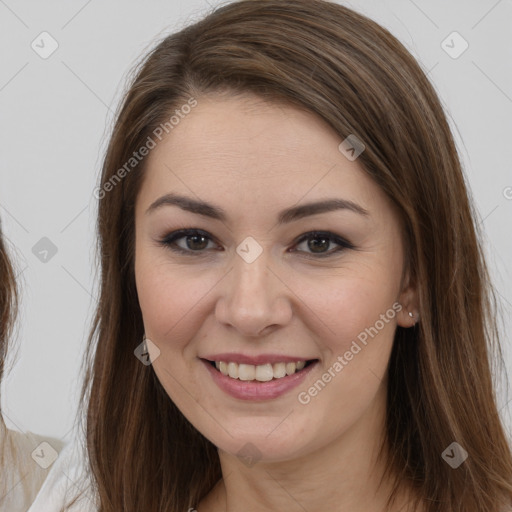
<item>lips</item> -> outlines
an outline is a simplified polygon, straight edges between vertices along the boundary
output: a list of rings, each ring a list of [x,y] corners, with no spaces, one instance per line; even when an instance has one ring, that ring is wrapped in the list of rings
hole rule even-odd
[[[304,359],[287,356],[277,355],[253,357],[243,356],[239,354],[219,354],[210,359],[201,359],[210,376],[220,389],[232,397],[244,400],[259,401],[273,399],[283,395],[300,384],[319,362],[317,359]],[[249,361],[253,363],[237,363],[234,359]],[[286,374],[282,377],[283,367]],[[223,357],[223,361],[216,358]],[[256,360],[260,364],[253,364]],[[299,361],[299,369],[296,368]]]

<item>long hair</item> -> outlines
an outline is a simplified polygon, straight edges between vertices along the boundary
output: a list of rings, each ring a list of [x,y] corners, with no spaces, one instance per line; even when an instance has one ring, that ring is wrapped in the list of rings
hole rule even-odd
[[[9,338],[12,333],[17,306],[18,298],[18,291],[16,283],[14,270],[8,255],[0,224],[0,383],[2,380],[3,376]],[[2,420],[0,413],[0,422]]]
[[[132,354],[144,335],[134,276],[134,208],[146,161],[126,165],[162,124],[170,127],[169,120],[177,108],[210,93],[240,94],[251,93],[271,102],[282,102],[314,113],[329,124],[342,140],[354,133],[367,146],[357,161],[395,204],[405,227],[406,265],[418,289],[420,322],[414,329],[397,328],[390,362],[385,434],[389,475],[396,475],[390,500],[405,482],[413,485],[419,499],[429,512],[497,512],[512,502],[512,455],[497,408],[493,382],[494,361],[503,362],[495,316],[496,299],[484,259],[477,218],[446,117],[437,94],[418,63],[395,37],[370,19],[340,5],[322,0],[241,0],[219,7],[201,20],[162,40],[139,65],[120,107],[104,161],[100,184],[98,221],[101,276],[99,302],[89,342],[89,368],[83,392],[87,401],[87,447],[101,512],[164,511],[181,512],[197,504],[222,476],[216,447],[190,424],[163,390],[151,366],[145,366]],[[455,441],[470,454],[457,471],[447,464],[441,454]]]
[[[3,378],[8,348],[9,339],[13,329],[16,313],[18,301],[18,289],[16,283],[14,269],[9,258],[0,224],[0,385]],[[3,419],[0,407],[0,475],[9,468],[4,467],[8,458],[7,453],[12,454],[15,450],[12,445],[6,438],[6,426]],[[0,501],[9,489],[4,488],[3,477],[0,481]]]

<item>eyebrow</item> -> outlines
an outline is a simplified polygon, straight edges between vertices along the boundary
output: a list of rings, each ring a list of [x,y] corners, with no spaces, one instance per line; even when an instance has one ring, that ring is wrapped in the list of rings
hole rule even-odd
[[[368,217],[370,213],[365,208],[350,200],[334,198],[288,208],[282,211],[278,215],[278,224],[280,225],[292,222],[305,217],[317,214],[339,210],[348,210],[354,212],[363,216]],[[228,216],[222,208],[209,203],[173,193],[162,196],[152,203],[146,211],[146,215],[164,206],[177,206],[183,210],[203,216],[226,222]]]

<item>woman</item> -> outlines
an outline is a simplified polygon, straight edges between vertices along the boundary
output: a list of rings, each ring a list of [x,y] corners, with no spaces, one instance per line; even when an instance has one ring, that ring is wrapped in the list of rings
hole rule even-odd
[[[37,436],[29,432],[23,433],[7,429],[0,411],[0,510],[11,512],[25,512],[33,501],[62,445],[60,441]],[[9,259],[0,228],[0,383],[4,374],[5,365],[8,352],[8,342],[12,332],[15,313],[17,307],[18,295],[14,271]]]
[[[480,246],[473,209],[450,130],[436,93],[415,60],[391,34],[369,19],[339,5],[317,0],[244,0],[220,7],[202,20],[165,39],[147,56],[124,99],[105,159],[98,196],[101,263],[101,293],[90,345],[92,364],[84,394],[88,397],[87,445],[99,511],[261,510],[444,511],[499,512],[512,505],[512,455],[496,407],[490,365],[498,340],[492,308],[494,297]]]

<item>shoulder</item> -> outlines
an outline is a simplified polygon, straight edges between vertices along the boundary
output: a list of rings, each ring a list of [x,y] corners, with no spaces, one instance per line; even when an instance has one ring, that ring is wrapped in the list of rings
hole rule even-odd
[[[85,452],[82,442],[76,438],[66,445],[53,465],[33,504],[27,512],[60,512],[64,510],[72,512],[94,512],[98,510],[95,502],[91,484],[88,475]]]
[[[2,467],[2,478],[0,484],[0,508],[11,512],[26,511],[34,499],[46,478],[49,472],[49,467],[64,445],[57,439],[36,435],[30,432],[23,433],[8,429],[2,424],[0,430],[1,445],[0,456]]]

